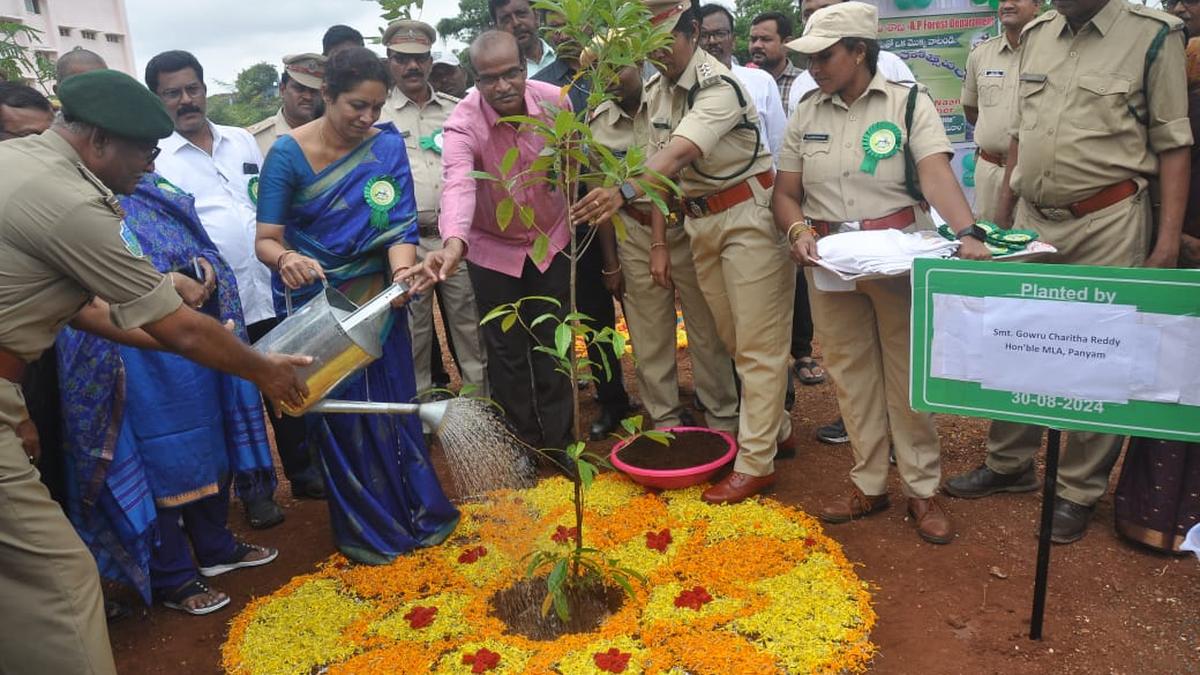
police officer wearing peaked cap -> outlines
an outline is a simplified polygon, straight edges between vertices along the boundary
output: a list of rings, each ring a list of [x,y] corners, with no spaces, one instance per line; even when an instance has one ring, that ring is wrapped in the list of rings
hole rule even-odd
[[[99,70],[69,78],[58,89],[64,116],[47,133],[0,144],[0,273],[0,477],[0,593],[8,607],[0,616],[0,654],[5,673],[114,673],[96,562],[39,480],[31,460],[37,453],[37,440],[23,403],[20,385],[26,365],[52,344],[59,328],[73,318],[75,326],[140,346],[154,343],[213,367],[237,374],[258,384],[272,401],[299,401],[306,392],[292,366],[308,359],[255,353],[214,320],[185,307],[170,282],[143,257],[135,236],[122,223],[122,212],[113,192],[131,193],[156,153],[156,141],[171,134],[174,124],[157,98],[129,75],[110,70]]]
[[[433,63],[430,51],[437,37],[434,28],[424,22],[408,19],[391,22],[383,34],[394,86],[381,113],[381,120],[392,122],[404,137],[413,178],[419,233],[418,258],[422,261],[431,251],[443,249],[438,223],[442,191],[442,127],[459,101],[456,97],[435,91],[428,80]],[[436,292],[464,384],[472,385],[477,395],[490,396],[486,353],[480,329],[475,297],[466,266],[460,266],[432,291],[409,302],[409,310],[416,389],[419,393],[433,386],[431,360],[436,341],[433,297]]]
[[[289,54],[283,58],[284,71],[279,88],[282,105],[276,115],[250,126],[247,130],[254,138],[264,156],[268,153],[278,136],[313,120],[318,114],[320,104],[326,58],[316,53]]]
[[[736,503],[770,487],[775,481],[774,460],[777,453],[794,455],[791,421],[784,407],[795,275],[783,235],[774,228],[769,207],[774,177],[772,157],[758,128],[758,113],[744,88],[721,63],[698,46],[700,22],[694,4],[676,0],[643,0],[654,24],[673,27],[674,43],[651,55],[661,73],[649,81],[646,94],[651,125],[651,142],[656,148],[646,167],[673,179],[684,194],[685,223],[699,284],[712,312],[720,338],[733,358],[742,384],[737,457],[733,472],[701,495],[709,503]],[[643,193],[631,181],[617,188],[596,188],[576,205],[576,218],[602,223]],[[660,285],[670,285],[665,219],[656,209],[652,211],[651,271]]]

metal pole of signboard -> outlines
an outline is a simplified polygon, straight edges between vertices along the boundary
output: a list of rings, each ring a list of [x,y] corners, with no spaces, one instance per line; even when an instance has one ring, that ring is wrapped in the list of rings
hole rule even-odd
[[[1030,639],[1041,641],[1046,598],[1051,546],[1051,534],[1061,440],[1061,431],[1049,428],[1048,434],[1041,517],[1033,602],[1030,624]]]

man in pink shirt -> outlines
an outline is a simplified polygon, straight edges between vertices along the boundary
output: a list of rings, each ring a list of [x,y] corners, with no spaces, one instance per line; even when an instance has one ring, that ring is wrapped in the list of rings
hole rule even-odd
[[[471,171],[483,171],[499,177],[504,156],[513,147],[520,153],[508,176],[526,171],[544,149],[543,139],[534,132],[500,120],[504,116],[529,115],[553,122],[553,114],[542,107],[570,108],[556,86],[526,80],[526,65],[515,38],[507,32],[489,31],[478,36],[469,49],[478,87],[457,105],[443,127],[443,186],[439,227],[445,247],[426,256],[426,264],[443,280],[465,256],[481,317],[497,306],[528,296],[550,296],[562,302],[559,309],[544,300],[522,304],[522,316],[527,326],[539,315],[550,311],[565,317],[569,292],[569,260],[562,253],[569,243],[564,196],[547,183],[526,181],[510,195],[500,183],[472,178]],[[503,407],[522,440],[537,448],[564,448],[572,439],[572,398],[569,379],[555,369],[555,360],[533,349],[539,344],[554,345],[554,322],[541,322],[535,329],[536,341],[518,325],[504,333],[498,320],[482,327],[493,398]],[[502,228],[496,217],[497,204],[510,197],[515,201],[517,214]],[[547,253],[539,264],[529,257],[538,237],[544,233],[548,242]],[[523,206],[533,213],[533,227],[528,227],[518,213]]]

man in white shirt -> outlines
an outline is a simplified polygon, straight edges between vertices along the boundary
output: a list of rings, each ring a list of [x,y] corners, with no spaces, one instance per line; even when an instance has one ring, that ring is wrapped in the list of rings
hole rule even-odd
[[[203,80],[203,68],[192,54],[182,51],[168,51],[155,56],[146,67],[146,84],[162,101],[175,123],[175,133],[160,142],[155,168],[165,178],[192,195],[199,220],[235,274],[245,322],[252,341],[266,332],[275,320],[269,270],[255,255],[257,181],[263,159],[255,139],[244,129],[213,124],[206,116],[206,87]],[[271,496],[237,482],[252,527],[265,528],[283,521],[283,513]],[[285,460],[285,470],[295,489],[304,471]],[[287,457],[283,446],[280,442],[281,457]]]
[[[880,50],[877,67],[886,79],[896,82],[905,83],[916,83],[915,76],[905,62],[898,56],[891,52]],[[793,110],[803,95],[809,91],[816,89],[817,85],[809,72],[805,70],[794,82],[789,93],[787,108]],[[845,0],[802,0],[802,15],[805,23],[813,13],[822,8],[836,4]]]
[[[721,5],[705,4],[700,10],[702,19],[699,45],[706,51],[728,68],[743,85],[752,99],[759,116],[759,124],[762,135],[761,143],[775,156],[782,145],[787,121],[777,85],[773,76],[763,70],[744,67],[733,63],[734,34],[732,14]]]

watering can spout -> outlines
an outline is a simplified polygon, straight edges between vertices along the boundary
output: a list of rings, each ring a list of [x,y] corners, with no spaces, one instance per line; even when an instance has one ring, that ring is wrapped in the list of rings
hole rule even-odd
[[[309,408],[307,412],[330,414],[352,414],[416,414],[435,434],[440,428],[446,413],[453,399],[418,404],[406,403],[331,400],[327,399],[319,402]]]

